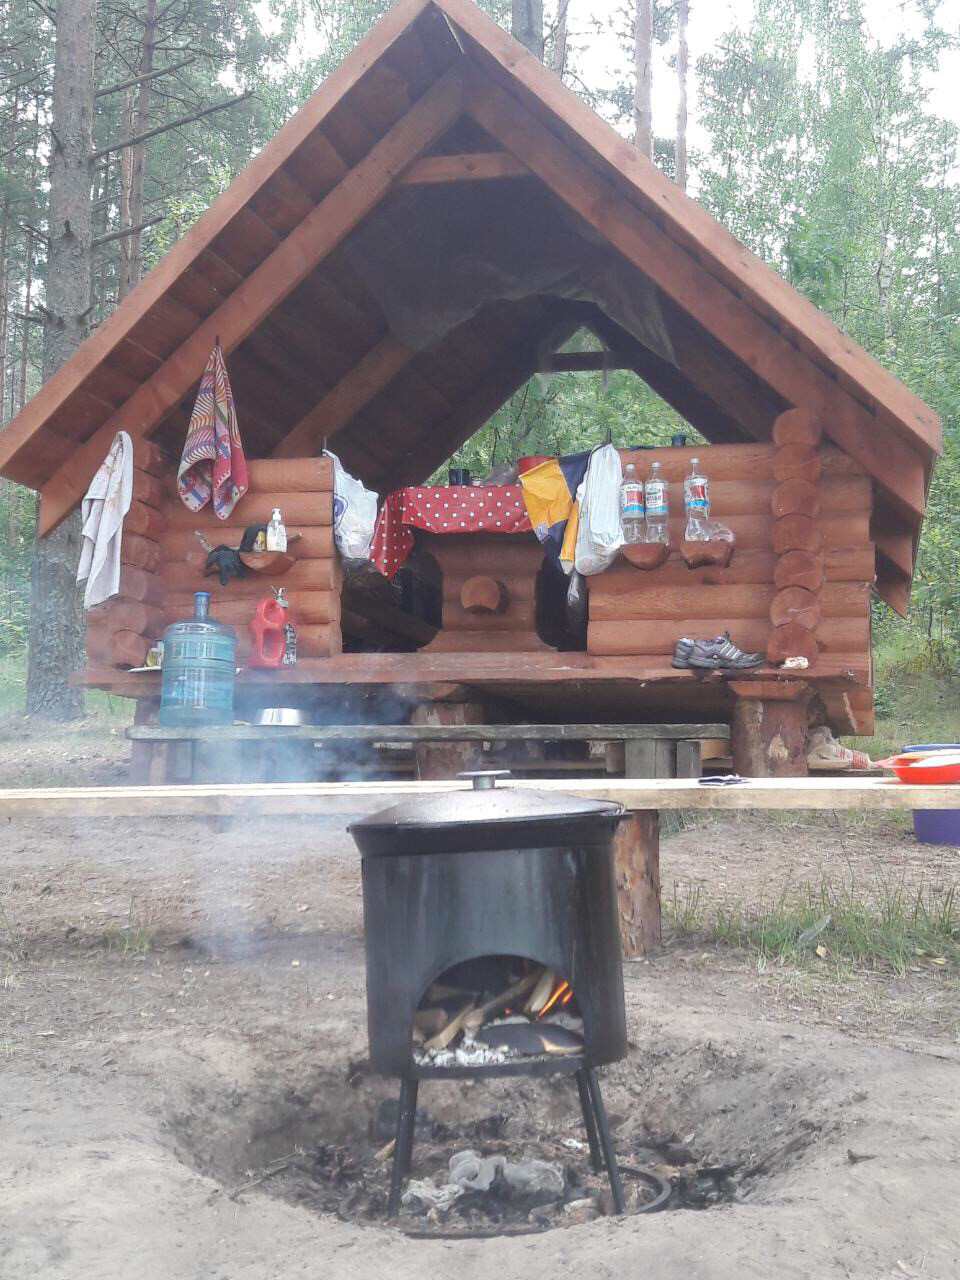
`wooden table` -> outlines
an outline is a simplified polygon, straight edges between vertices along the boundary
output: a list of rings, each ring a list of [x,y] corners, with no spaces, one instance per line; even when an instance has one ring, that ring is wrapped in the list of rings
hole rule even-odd
[[[960,809],[960,785],[926,787],[903,784],[894,779],[845,777],[824,779],[813,778],[753,779],[737,786],[705,787],[693,779],[611,779],[511,780],[500,785],[520,790],[530,789],[618,802],[632,812],[616,836],[617,872],[621,930],[626,955],[643,955],[660,945],[659,810],[849,810]],[[231,817],[363,815],[415,796],[464,791],[470,785],[462,781],[400,782],[360,782],[7,789],[0,791],[0,818],[64,818]]]

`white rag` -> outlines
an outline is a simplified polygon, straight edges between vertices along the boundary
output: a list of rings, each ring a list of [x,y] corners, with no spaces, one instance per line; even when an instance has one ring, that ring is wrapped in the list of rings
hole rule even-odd
[[[128,433],[120,431],[116,435],[107,456],[95,475],[81,504],[82,525],[80,558],[76,582],[86,581],[84,608],[90,609],[119,592],[120,585],[122,524],[133,498],[133,443]]]

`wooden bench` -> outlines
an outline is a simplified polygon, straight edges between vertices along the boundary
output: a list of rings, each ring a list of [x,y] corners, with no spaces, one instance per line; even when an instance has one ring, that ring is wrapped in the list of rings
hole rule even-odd
[[[621,772],[627,777],[700,777],[702,742],[726,742],[730,729],[724,724],[559,724],[447,725],[412,724],[263,726],[245,725],[187,727],[141,724],[131,726],[126,733],[135,745],[134,781],[155,784],[223,781],[218,774],[236,778],[245,762],[240,757],[265,748],[260,779],[266,780],[282,746],[277,772],[311,772],[311,757],[316,746],[398,744],[452,743],[459,744],[594,742],[623,744],[623,765],[604,763],[604,771]],[[549,771],[552,762],[544,760],[535,763],[537,770]]]

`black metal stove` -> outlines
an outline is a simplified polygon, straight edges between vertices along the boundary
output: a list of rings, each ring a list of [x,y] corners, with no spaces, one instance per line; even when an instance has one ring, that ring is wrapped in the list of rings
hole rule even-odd
[[[402,1081],[388,1216],[398,1212],[402,1180],[410,1169],[419,1081],[425,1079],[559,1074],[575,1076],[593,1168],[606,1170],[617,1212],[624,1212],[623,1192],[595,1068],[626,1056],[625,1012],[612,839],[623,811],[619,806],[545,792],[493,787],[498,774],[474,774],[472,790],[448,792],[399,804],[350,826],[362,856],[369,1047],[372,1069]],[[583,1024],[582,1048],[561,1056],[518,1057],[477,1066],[437,1066],[414,1059],[414,1018],[427,989],[442,975],[469,960],[507,956],[527,958],[561,975],[572,988]]]

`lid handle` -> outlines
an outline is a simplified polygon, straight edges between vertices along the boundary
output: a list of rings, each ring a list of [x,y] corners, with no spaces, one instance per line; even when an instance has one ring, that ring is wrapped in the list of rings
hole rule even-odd
[[[487,790],[494,789],[498,779],[508,779],[512,776],[509,770],[488,770],[484,771],[466,771],[458,773],[457,778],[470,779],[474,790]]]

